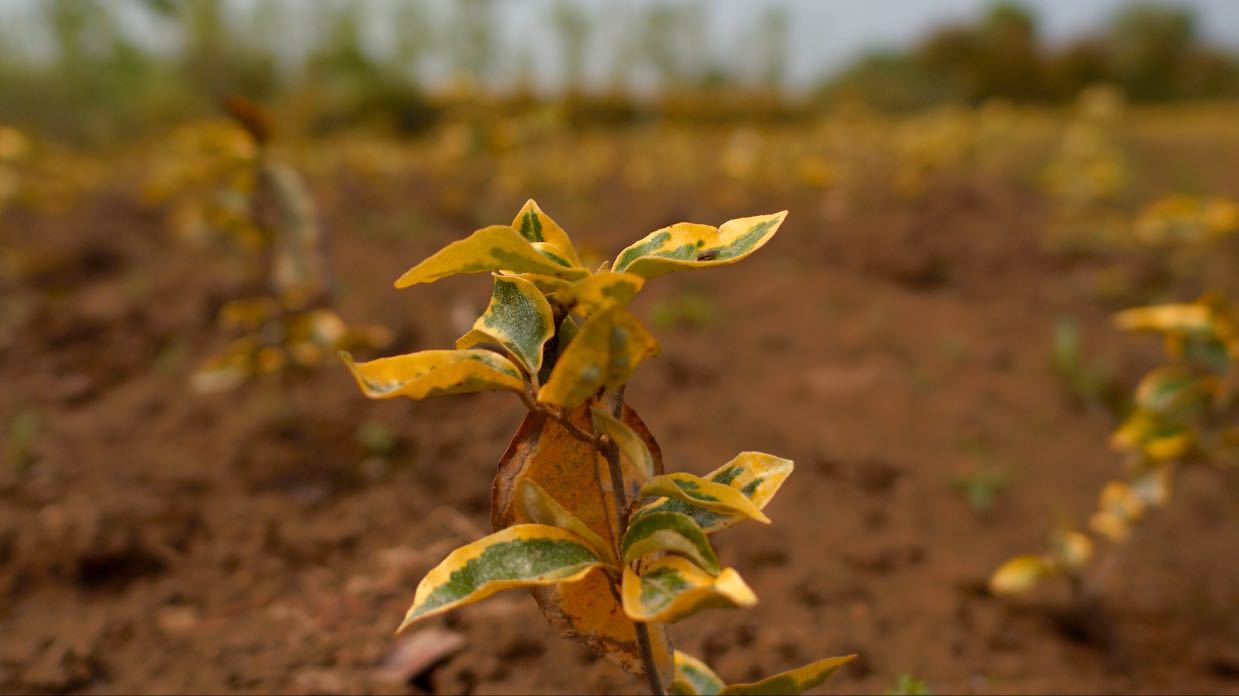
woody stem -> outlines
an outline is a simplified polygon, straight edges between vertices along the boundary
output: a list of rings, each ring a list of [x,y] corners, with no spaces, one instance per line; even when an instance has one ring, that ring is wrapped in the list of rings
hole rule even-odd
[[[596,446],[607,462],[609,471],[616,519],[614,527],[618,532],[616,539],[617,547],[627,528],[628,501],[619,452],[614,442],[607,438],[598,442]],[[665,696],[657,664],[654,658],[649,629],[646,623],[634,621],[635,632],[643,666],[644,675],[651,694],[658,696]],[[620,387],[612,397],[614,401],[611,414],[617,419],[622,419],[624,388]],[[617,557],[622,558],[622,551],[617,548]]]

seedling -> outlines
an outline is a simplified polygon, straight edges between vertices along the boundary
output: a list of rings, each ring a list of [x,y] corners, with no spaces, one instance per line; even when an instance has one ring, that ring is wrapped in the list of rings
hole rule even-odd
[[[1129,185],[1131,177],[1128,160],[1121,142],[1115,135],[1121,124],[1125,99],[1120,91],[1110,86],[1098,85],[1081,91],[1076,113],[1044,173],[1044,185],[1054,204],[1051,244],[1067,250],[1093,249],[1118,244],[1128,236],[1128,229],[1116,204]]]
[[[988,461],[976,462],[971,470],[957,475],[952,482],[953,488],[964,497],[970,508],[976,515],[985,515],[992,511],[998,498],[1011,484],[1011,474],[1008,468]]]
[[[224,170],[230,178],[251,183],[253,191],[237,218],[234,231],[253,231],[266,253],[269,295],[226,303],[219,312],[218,321],[222,329],[244,333],[194,375],[194,387],[202,393],[233,388],[253,376],[284,373],[291,370],[313,368],[336,350],[385,346],[390,340],[389,333],[381,327],[349,327],[330,307],[330,282],[325,255],[325,241],[312,197],[298,171],[277,159],[268,146],[270,127],[266,114],[244,100],[231,100],[227,106],[251,141],[250,150],[233,144],[231,166]]]
[[[933,696],[933,693],[926,681],[908,673],[903,673],[898,676],[895,686],[885,692],[885,696]]]
[[[1051,343],[1051,361],[1054,371],[1075,400],[1082,404],[1099,405],[1116,414],[1124,409],[1126,397],[1115,382],[1110,370],[1106,365],[1088,359],[1076,323],[1067,319],[1060,319],[1054,326]]]
[[[1135,524],[1152,508],[1160,507],[1169,500],[1175,471],[1186,463],[1203,462],[1232,467],[1239,463],[1239,426],[1235,425],[1239,410],[1239,308],[1219,295],[1209,294],[1195,302],[1135,308],[1121,312],[1114,318],[1120,328],[1156,332],[1164,337],[1169,362],[1145,375],[1135,392],[1132,411],[1111,437],[1111,445],[1127,458],[1127,477],[1107,483],[1101,493],[1097,511],[1089,519],[1092,533],[1115,544],[1127,541]],[[991,589],[1000,595],[1026,592],[1047,576],[1066,576],[1078,591],[1090,592],[1084,574],[1093,556],[1094,543],[1083,531],[1065,530],[1055,535],[1050,551],[1044,555],[1015,557],[999,568],[990,580]]]
[[[770,523],[762,510],[794,468],[791,461],[760,452],[744,452],[704,477],[665,472],[657,442],[624,398],[625,385],[639,364],[658,352],[658,344],[626,306],[647,280],[672,272],[728,265],[748,256],[770,240],[786,213],[734,219],[718,227],[683,222],[652,232],[593,273],[583,266],[566,232],[530,200],[510,225],[487,226],[435,253],[395,281],[398,289],[462,273],[493,273],[493,292],[488,308],[452,350],[430,350],[359,363],[342,354],[364,394],[371,398],[412,398],[485,391],[514,392],[529,411],[500,462],[492,489],[492,534],[453,551],[422,580],[399,630],[508,588],[529,587],[552,627],[645,680],[651,693],[708,694],[799,693],[818,684],[854,655],[830,658],[753,683],[727,685],[703,662],[673,649],[667,625],[708,607],[749,607],[758,600],[735,569],[721,567],[709,536],[745,520]]]

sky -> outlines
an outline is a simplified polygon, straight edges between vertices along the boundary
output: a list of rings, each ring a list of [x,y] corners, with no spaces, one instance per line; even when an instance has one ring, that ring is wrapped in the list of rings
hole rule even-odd
[[[744,58],[735,56],[743,51],[746,32],[770,8],[783,7],[791,18],[787,52],[787,74],[790,87],[806,87],[863,53],[882,47],[899,47],[942,24],[969,20],[984,12],[992,0],[698,0],[706,13],[706,38],[717,59],[743,65]],[[556,0],[495,0],[500,37],[505,46],[520,45],[520,51],[502,51],[511,64],[517,54],[539,85],[555,85],[559,79],[560,61],[553,33],[546,23]],[[1022,0],[1038,19],[1041,36],[1055,44],[1099,29],[1117,11],[1134,0]],[[587,8],[600,19],[601,30],[591,37],[590,55],[584,68],[587,76],[603,81],[620,32],[614,30],[626,17],[661,0],[567,0]],[[1199,31],[1207,40],[1239,51],[1239,0],[1162,0],[1156,4],[1182,6],[1195,11]],[[418,2],[433,19],[450,16],[453,0],[363,0],[372,7],[371,43],[381,51],[389,29],[380,18],[393,16],[383,10],[401,2]],[[15,35],[38,50],[38,33],[21,31],[42,0],[0,0],[0,24],[19,28]],[[305,45],[309,29],[290,22],[272,41],[288,52]],[[140,13],[129,13],[135,32],[157,46],[167,41],[140,20]],[[278,0],[293,16],[297,7],[338,0]],[[262,0],[229,0],[235,8]]]

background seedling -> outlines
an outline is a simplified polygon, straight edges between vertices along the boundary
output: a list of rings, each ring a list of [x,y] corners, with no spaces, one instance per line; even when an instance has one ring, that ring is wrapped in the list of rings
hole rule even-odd
[[[926,681],[913,675],[906,673],[898,675],[895,686],[885,692],[885,696],[933,696],[933,692]]]
[[[245,332],[209,361],[193,376],[193,385],[200,393],[228,390],[255,376],[278,374],[317,367],[336,350],[381,347],[390,340],[390,334],[381,327],[350,327],[329,307],[333,290],[327,270],[326,242],[312,198],[300,174],[273,154],[269,146],[272,127],[269,116],[257,105],[236,97],[225,102],[240,132],[221,125],[207,135],[220,139],[229,154],[217,172],[198,170],[192,160],[180,163],[191,183],[205,179],[205,186],[219,195],[218,187],[230,181],[223,200],[233,206],[222,216],[226,229],[263,252],[268,295],[229,302],[220,309],[218,320],[224,330]],[[202,214],[211,218],[209,206]]]

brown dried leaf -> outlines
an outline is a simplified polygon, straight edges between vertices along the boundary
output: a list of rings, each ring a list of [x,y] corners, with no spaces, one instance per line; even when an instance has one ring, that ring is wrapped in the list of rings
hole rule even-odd
[[[614,517],[613,508],[603,502],[596,478],[609,493],[610,481],[603,462],[590,445],[572,437],[562,426],[542,415],[531,413],[525,418],[501,460],[492,491],[492,524],[496,530],[527,522],[516,499],[517,486],[524,480],[533,481],[606,541],[613,544],[615,537],[610,521]],[[633,622],[626,615],[605,574],[596,570],[578,582],[530,589],[545,616],[562,637],[575,639],[638,677],[644,674]],[[675,670],[666,625],[652,622],[648,624],[661,676],[668,686]],[[654,458],[656,473],[662,473],[661,455],[651,434],[632,409],[625,406],[621,420],[643,439]],[[623,464],[628,500],[634,500],[644,479],[643,473],[625,459]],[[591,427],[586,405],[572,411],[572,421],[585,430]]]

